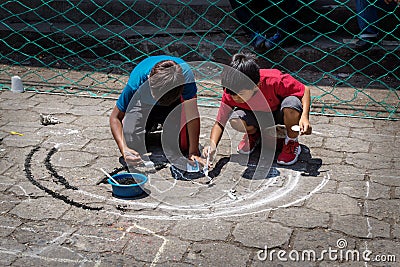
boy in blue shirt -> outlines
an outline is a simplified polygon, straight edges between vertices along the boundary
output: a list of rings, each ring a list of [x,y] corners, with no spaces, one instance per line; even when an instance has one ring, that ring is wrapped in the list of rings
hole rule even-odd
[[[171,146],[174,152],[181,152],[191,160],[200,160],[198,147],[199,143],[200,123],[196,98],[197,90],[193,73],[188,64],[179,58],[165,55],[148,57],[139,63],[132,71],[127,84],[118,99],[109,119],[111,131],[121,153],[128,165],[138,165],[142,163],[142,154],[146,153],[145,139],[148,132],[158,124],[163,124],[163,145]]]

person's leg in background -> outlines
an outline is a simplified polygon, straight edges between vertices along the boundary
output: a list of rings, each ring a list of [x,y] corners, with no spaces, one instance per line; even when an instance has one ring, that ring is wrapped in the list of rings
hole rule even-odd
[[[394,10],[398,4],[394,1],[387,3],[383,0],[356,0],[356,4],[357,20],[360,31],[358,38],[359,39],[355,44],[355,48],[359,48],[364,49],[368,48],[376,44],[381,40],[379,23],[381,19],[380,17],[380,13],[385,11]]]
[[[375,24],[378,20],[378,12],[377,8],[374,4],[375,0],[369,1],[371,0],[356,0],[356,4],[357,20],[360,31],[359,40],[356,44],[356,46],[363,47],[378,41],[378,31]]]
[[[277,30],[275,34],[271,37],[266,40],[265,44],[265,48],[272,49],[287,42],[289,34],[290,36],[294,31],[294,23],[295,21],[293,17],[298,9],[299,4],[297,0],[292,1],[288,0],[284,0],[277,4],[280,10],[277,24]]]
[[[255,8],[255,3],[251,0],[244,0],[240,2],[235,0],[229,0],[230,4],[236,15],[239,21],[242,25],[243,30],[244,30],[251,40],[251,43],[254,48],[259,48],[263,47],[266,40],[266,38],[262,33],[257,24],[255,16],[258,12]],[[258,2],[257,6],[260,4]]]

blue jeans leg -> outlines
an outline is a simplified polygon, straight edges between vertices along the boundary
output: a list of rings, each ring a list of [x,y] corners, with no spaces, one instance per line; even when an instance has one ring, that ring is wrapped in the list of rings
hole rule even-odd
[[[378,34],[378,31],[375,24],[378,20],[378,17],[377,8],[374,3],[382,0],[356,0],[357,19],[360,30],[360,34]]]

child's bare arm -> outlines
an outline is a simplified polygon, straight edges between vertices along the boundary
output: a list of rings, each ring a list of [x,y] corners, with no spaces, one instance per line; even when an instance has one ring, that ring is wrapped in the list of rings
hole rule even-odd
[[[209,146],[204,147],[202,155],[205,157],[209,156],[208,155],[208,153],[212,153],[211,154],[215,153],[216,149],[221,138],[224,130],[224,128],[220,123],[216,121],[211,131],[210,138],[210,142]]]
[[[312,129],[311,125],[309,121],[309,116],[311,100],[311,95],[309,87],[305,86],[305,89],[304,94],[301,101],[302,101],[303,111],[300,118],[299,124],[301,132],[301,134],[311,134]]]
[[[132,163],[135,164],[141,162],[141,158],[139,154],[135,150],[131,149],[128,148],[125,142],[124,136],[123,133],[123,128],[122,121],[125,115],[125,113],[121,111],[115,106],[111,114],[109,119],[111,132],[117,144],[120,151],[126,162]]]

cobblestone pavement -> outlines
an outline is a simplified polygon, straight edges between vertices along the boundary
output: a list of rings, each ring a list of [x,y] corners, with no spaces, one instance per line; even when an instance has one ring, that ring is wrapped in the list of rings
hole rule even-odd
[[[274,165],[260,178],[250,179],[255,165],[252,156],[248,161],[234,153],[229,158],[231,147],[235,147],[238,135],[228,131],[224,136],[212,175],[216,177],[212,186],[208,186],[204,177],[187,181],[173,179],[168,168],[157,171],[147,171],[149,182],[145,184],[146,194],[137,199],[125,200],[113,197],[110,184],[100,182],[105,178],[99,167],[111,173],[120,171],[119,154],[108,127],[108,118],[115,100],[28,93],[18,94],[4,91],[0,93],[0,202],[0,265],[5,266],[253,266],[400,266],[400,149],[399,122],[322,116],[310,116],[315,131],[313,135],[300,137],[303,151],[299,162],[293,166],[285,168]],[[202,121],[201,139],[204,144],[217,109],[201,107]],[[39,113],[52,114],[62,121],[61,124],[42,126],[39,119]]]

